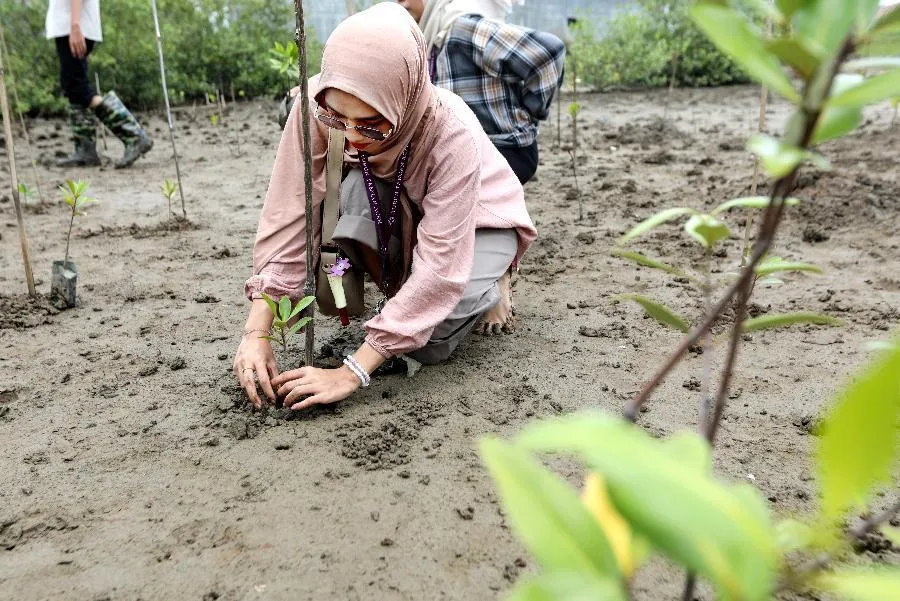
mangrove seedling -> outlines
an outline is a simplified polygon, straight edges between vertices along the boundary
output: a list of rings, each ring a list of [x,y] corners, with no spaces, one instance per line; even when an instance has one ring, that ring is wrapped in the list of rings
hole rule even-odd
[[[68,263],[69,250],[71,235],[75,217],[86,215],[84,208],[99,201],[97,199],[86,195],[89,186],[88,182],[80,180],[76,181],[66,180],[65,184],[58,187],[64,195],[64,201],[70,208],[71,213],[70,218],[70,222],[67,234],[64,261]]]
[[[17,186],[20,198],[23,202],[27,203],[34,198],[34,190],[26,184],[24,182],[20,182]]]
[[[176,183],[169,179],[165,179],[163,184],[161,187],[161,192],[168,202],[168,211],[169,219],[171,219],[173,214],[172,207],[172,202],[178,188]]]
[[[283,296],[277,302],[273,297],[261,292],[261,296],[268,306],[273,315],[273,321],[270,331],[270,335],[260,337],[279,344],[285,352],[290,338],[311,321],[310,317],[301,318],[291,325],[291,321],[298,317],[302,311],[315,301],[315,296],[306,296],[300,299],[294,305],[289,296]]]

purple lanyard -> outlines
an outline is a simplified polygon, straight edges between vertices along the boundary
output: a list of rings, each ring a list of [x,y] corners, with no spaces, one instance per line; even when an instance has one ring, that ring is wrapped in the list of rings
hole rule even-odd
[[[403,151],[399,157],[389,212],[386,221],[384,218],[368,159],[368,153],[359,152],[359,161],[369,202],[372,218],[375,224],[382,270],[382,288],[386,290],[386,285],[389,279],[389,245],[392,233],[396,222],[401,192],[410,150],[409,144]]]

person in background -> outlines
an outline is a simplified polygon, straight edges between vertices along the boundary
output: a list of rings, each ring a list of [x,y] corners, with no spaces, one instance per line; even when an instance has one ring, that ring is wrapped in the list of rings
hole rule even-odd
[[[115,162],[115,168],[128,167],[152,148],[153,142],[131,112],[125,106],[113,90],[101,97],[93,88],[88,79],[87,58],[96,44],[102,41],[99,0],[50,0],[45,25],[47,39],[54,39],[60,64],[60,81],[62,89],[69,102],[69,118],[75,149],[71,155],[57,162],[57,166],[93,166],[102,164],[96,149],[95,116],[121,140],[125,147],[123,157]]]
[[[523,185],[534,176],[538,162],[537,134],[539,121],[547,118],[552,99],[563,83],[565,56],[565,44],[552,34],[505,23],[504,20],[514,1],[520,5],[524,0],[397,0],[418,23],[425,37],[432,81],[438,86],[448,89],[460,96],[473,111],[491,140],[508,162]]]

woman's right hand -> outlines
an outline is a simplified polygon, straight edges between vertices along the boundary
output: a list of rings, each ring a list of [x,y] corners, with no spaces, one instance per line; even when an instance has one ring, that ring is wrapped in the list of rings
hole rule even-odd
[[[69,41],[70,51],[73,57],[80,59],[85,58],[87,51],[85,39],[78,22],[73,22],[70,27]]]
[[[259,395],[260,387],[273,404],[277,398],[271,384],[271,379],[278,375],[277,363],[269,340],[261,338],[266,333],[258,331],[250,331],[243,336],[236,353],[234,361],[233,370],[236,378],[245,391],[249,400],[256,409],[262,409],[263,401]]]

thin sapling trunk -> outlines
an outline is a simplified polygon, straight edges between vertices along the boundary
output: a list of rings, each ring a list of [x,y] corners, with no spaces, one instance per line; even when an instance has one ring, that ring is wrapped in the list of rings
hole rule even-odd
[[[167,116],[167,121],[173,153],[176,172],[176,177],[181,201],[182,217],[186,220],[186,209],[180,170],[178,153],[175,140],[173,121],[168,92],[163,52],[156,0],[151,0],[151,5],[154,22],[161,78]]]
[[[298,51],[299,72],[301,89],[300,94],[301,123],[303,143],[303,155],[305,194],[306,226],[306,281],[304,291],[304,297],[315,296],[315,264],[313,254],[313,230],[312,165],[310,141],[309,115],[308,63],[306,34],[304,20],[304,12],[302,0],[295,0],[296,28],[296,40]],[[306,365],[312,366],[314,357],[314,308],[312,302],[305,311],[305,316],[309,318],[306,328],[306,340],[305,357]]]

